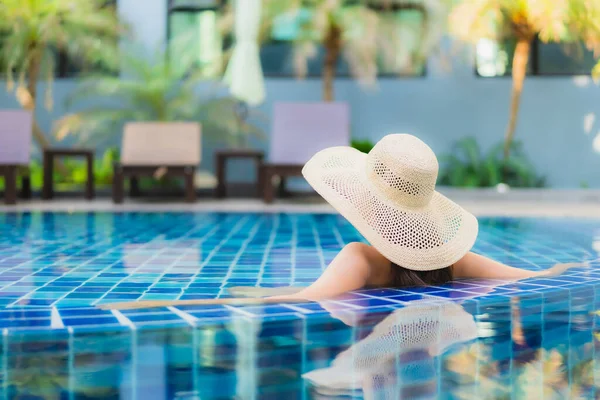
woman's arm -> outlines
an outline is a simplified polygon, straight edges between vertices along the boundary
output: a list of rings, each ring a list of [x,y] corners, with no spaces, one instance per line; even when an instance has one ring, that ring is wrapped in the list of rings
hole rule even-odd
[[[589,264],[583,263],[563,263],[554,265],[552,268],[542,271],[532,271],[511,267],[483,256],[470,252],[461,259],[461,260],[454,264],[453,269],[454,278],[476,278],[506,280],[517,280],[543,276],[546,277],[559,275],[570,268],[587,266]]]

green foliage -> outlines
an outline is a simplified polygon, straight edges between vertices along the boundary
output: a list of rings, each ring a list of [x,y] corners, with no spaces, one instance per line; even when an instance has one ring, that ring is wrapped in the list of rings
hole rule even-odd
[[[80,111],[66,116],[57,122],[56,133],[59,140],[70,134],[77,134],[80,142],[96,142],[113,137],[121,132],[123,124],[129,121],[192,121],[201,123],[203,135],[211,137],[218,141],[231,143],[240,142],[240,137],[253,136],[263,137],[263,131],[248,121],[241,121],[236,114],[237,100],[232,97],[218,95],[218,87],[213,83],[206,81],[196,63],[194,55],[179,52],[177,59],[170,60],[164,52],[159,52],[154,58],[131,51],[122,54],[122,65],[126,74],[120,77],[106,76],[91,78],[83,81],[70,97],[68,105],[90,99],[105,99],[104,105],[88,107]],[[183,46],[181,42],[171,44],[180,50]],[[251,117],[258,113],[253,112]]]
[[[489,187],[504,183],[512,187],[545,187],[545,179],[537,175],[536,171],[527,158],[519,141],[511,144],[511,156],[505,163],[503,157],[503,144],[496,145],[486,154],[482,153],[475,138],[468,137],[460,140],[453,146],[452,153],[440,157],[441,167],[441,173],[438,180],[440,185],[464,187]]]
[[[0,5],[0,36],[2,43],[0,47],[0,62],[3,72],[7,75],[8,89],[12,89],[16,76],[20,87],[24,86],[27,75],[31,73],[31,68],[39,68],[50,83],[53,78],[57,50],[64,52],[72,59],[84,65],[96,65],[111,69],[118,68],[118,39],[123,29],[119,22],[114,7],[106,7],[106,0],[87,0],[83,1],[63,0],[1,0]],[[47,106],[51,105],[50,91],[47,91]]]
[[[294,66],[298,76],[303,77],[308,73],[307,61],[316,56],[319,47],[326,47],[327,38],[332,27],[341,32],[340,55],[349,65],[351,75],[362,83],[371,84],[376,80],[378,71],[388,73],[411,73],[420,72],[427,54],[435,47],[443,32],[446,9],[441,4],[432,4],[428,2],[403,2],[401,11],[396,11],[394,2],[365,0],[263,0],[261,38],[271,40],[271,35],[280,22],[293,30],[291,35],[294,42]]]
[[[23,167],[18,173],[25,176],[29,175],[31,183],[32,188],[39,189],[41,190],[43,182],[43,168],[40,162],[36,160],[32,160],[28,167]],[[0,188],[4,188],[4,182],[0,182]]]
[[[106,150],[102,157],[95,159],[94,166],[94,178],[96,186],[109,186],[112,184],[113,168],[114,163],[119,161],[119,152],[118,148],[114,147]],[[84,185],[87,180],[87,168],[86,163],[80,160],[68,159],[64,163],[67,170],[67,174],[62,174],[59,172],[55,172],[54,180],[68,186],[72,186],[79,187]]]
[[[114,171],[114,164],[120,160],[120,152],[118,147],[112,147],[107,149],[104,154],[100,160],[96,160],[94,172],[95,174],[95,181],[97,185],[112,185],[112,178]]]
[[[66,189],[75,189],[82,188],[87,181],[87,165],[83,160],[69,159],[64,160],[64,167],[65,173],[55,168],[53,178],[59,188]],[[113,170],[113,166],[115,162],[119,161],[119,150],[115,146],[106,150],[100,158],[95,157],[94,170],[94,177],[95,185],[99,187],[108,186],[112,185]],[[30,176],[32,188],[34,190],[41,190],[43,183],[43,166],[38,160],[32,160],[29,166],[19,173]],[[4,183],[0,181],[0,188],[3,188]]]
[[[367,139],[360,140],[354,139],[353,139],[350,146],[364,153],[369,153],[374,146],[373,142]]]
[[[566,44],[577,44],[582,43],[588,49],[597,53],[600,49],[600,2],[587,0],[570,0],[566,1],[548,0],[446,0],[454,5],[449,17],[449,29],[451,34],[461,40],[472,43],[476,43],[482,39],[490,39],[500,41],[507,39],[524,38],[531,40],[534,36],[538,36],[540,40],[546,43],[552,42]],[[593,74],[598,75],[600,71],[600,64],[594,68]]]

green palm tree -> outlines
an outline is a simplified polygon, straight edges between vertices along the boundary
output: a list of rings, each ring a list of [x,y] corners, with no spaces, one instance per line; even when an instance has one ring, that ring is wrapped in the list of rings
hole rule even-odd
[[[455,3],[449,18],[450,32],[460,40],[475,43],[482,39],[501,41],[508,39],[516,39],[516,46],[512,62],[512,89],[509,119],[505,134],[504,158],[508,160],[518,118],[520,101],[528,66],[532,42],[538,37],[543,43],[584,44],[586,48],[596,52],[600,51],[600,2],[587,0],[449,0]],[[595,66],[593,73],[600,74],[600,67]]]
[[[129,51],[122,54],[121,61],[123,76],[107,76],[91,77],[83,81],[69,98],[67,106],[91,99],[105,99],[98,105],[90,106],[63,117],[56,125],[56,134],[59,140],[70,134],[77,134],[80,141],[85,142],[106,140],[117,135],[121,132],[123,124],[129,121],[195,121],[201,123],[203,133],[220,141],[239,142],[251,135],[261,137],[262,131],[251,123],[242,121],[242,126],[236,112],[237,102],[234,98],[220,95],[221,88],[205,80],[205,74],[197,65],[197,60],[192,52],[177,52],[177,58],[170,62],[166,52],[160,50],[154,57],[134,51]],[[179,49],[186,48],[178,41],[174,45]],[[255,110],[252,115],[259,115]]]
[[[433,3],[420,0],[409,1],[387,0],[263,0],[263,15],[262,38],[268,37],[282,18],[288,25],[292,20],[298,25],[294,41],[294,62],[297,75],[303,78],[307,73],[307,61],[315,56],[319,47],[323,48],[325,52],[322,68],[322,97],[324,101],[334,101],[333,85],[336,77],[336,70],[339,60],[343,58],[348,64],[352,77],[367,85],[375,82],[378,74],[382,68],[387,72],[401,73],[419,71],[427,54],[437,42],[443,31],[441,23],[431,20],[444,14],[439,12],[442,8],[429,7]]]
[[[0,5],[0,62],[7,77],[7,87],[9,91],[15,90],[15,79],[17,82],[15,94],[22,107],[35,113],[37,98],[37,84],[44,76],[50,89],[54,74],[54,65],[57,52],[64,52],[69,57],[85,65],[96,65],[110,69],[118,66],[118,39],[122,31],[114,7],[106,5],[107,0],[87,0],[83,1],[63,0],[1,0]],[[48,140],[34,120],[33,134],[40,147],[44,148],[49,145]],[[48,88],[46,100],[47,108],[52,106],[51,92]]]

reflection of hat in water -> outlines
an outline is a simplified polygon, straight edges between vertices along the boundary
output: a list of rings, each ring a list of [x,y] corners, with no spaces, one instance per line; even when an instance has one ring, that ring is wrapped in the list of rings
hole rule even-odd
[[[478,231],[478,224],[475,217],[435,190],[438,168],[438,163],[434,153],[426,144],[414,136],[406,134],[391,134],[381,139],[369,153],[365,154],[350,147],[335,147],[322,150],[311,158],[303,168],[303,175],[312,187],[353,225],[378,251],[395,264],[414,270],[434,270],[450,266],[462,258],[473,247]]]
[[[396,377],[406,380],[410,384],[418,380],[418,376],[431,376],[431,357],[442,353],[452,345],[477,338],[476,325],[472,315],[466,312],[460,305],[450,302],[433,303],[429,301],[415,301],[406,307],[395,311],[379,323],[367,337],[356,343],[336,357],[329,368],[318,369],[304,374],[303,377],[319,388],[331,391],[350,390],[362,388],[365,382],[380,379],[391,380],[386,377],[391,369]]]

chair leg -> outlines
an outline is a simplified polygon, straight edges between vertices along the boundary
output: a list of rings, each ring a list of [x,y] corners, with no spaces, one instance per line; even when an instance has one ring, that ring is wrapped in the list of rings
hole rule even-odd
[[[23,175],[21,178],[21,198],[26,199],[31,199],[32,197],[31,182],[31,176],[29,175]]]
[[[139,180],[137,177],[133,176],[129,178],[129,193],[130,197],[140,197]]]
[[[261,161],[258,161],[257,168],[257,179],[256,183],[257,187],[257,197],[261,197],[264,191],[264,182],[263,169],[264,169]]]
[[[16,178],[17,170],[17,166],[6,166],[5,181],[5,204],[10,205],[16,204],[17,198],[17,176]]]
[[[118,204],[123,203],[124,197],[124,176],[123,172],[120,167],[115,167],[113,177],[113,191],[112,195],[114,204]]]
[[[186,169],[184,177],[185,185],[185,191],[186,193],[185,198],[186,202],[192,203],[196,201],[196,192],[194,182],[194,169],[190,169],[189,171]]]
[[[53,156],[44,150],[43,159],[43,178],[42,199],[51,199],[53,196]]]
[[[93,169],[94,159],[93,155],[89,155],[88,157],[87,155],[87,172],[86,191],[85,196],[86,194],[86,199],[91,200],[95,197],[94,182],[94,171]]]
[[[278,193],[279,197],[283,197],[281,198],[287,197],[288,191],[287,193],[286,186],[287,180],[285,176],[281,176],[280,174],[280,179],[278,189]]]
[[[273,169],[269,167],[263,167],[262,177],[263,191],[263,199],[264,203],[269,204],[273,202],[274,198],[274,190],[272,182],[273,174]]]
[[[226,197],[226,181],[225,183],[226,175],[226,161],[225,157],[221,154],[217,154],[215,167],[217,180],[217,186],[215,192],[216,198],[222,198]]]

